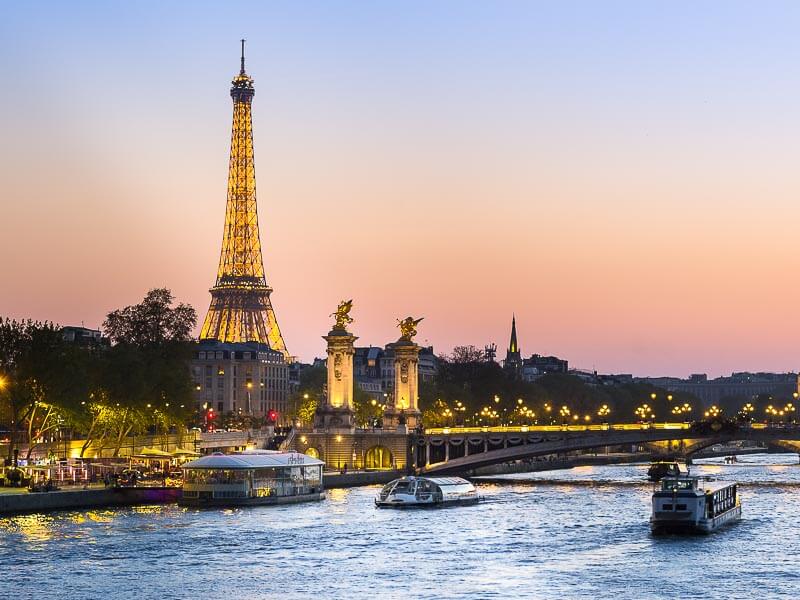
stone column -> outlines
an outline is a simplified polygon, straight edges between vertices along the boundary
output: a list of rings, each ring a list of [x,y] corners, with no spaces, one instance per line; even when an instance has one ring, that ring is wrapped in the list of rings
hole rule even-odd
[[[327,343],[327,394],[324,405],[320,406],[315,417],[315,429],[336,430],[354,430],[353,401],[354,371],[353,365],[354,349],[354,343],[357,338],[345,330],[334,328],[327,336],[323,336]]]
[[[393,408],[387,412],[385,420],[401,429],[407,430],[416,427],[420,418],[420,412],[418,406],[418,357],[420,349],[414,342],[402,339],[392,345],[394,353],[394,367],[395,375],[393,395]]]
[[[334,329],[328,335],[323,337],[328,343],[327,352],[327,394],[326,405],[331,408],[352,410],[353,404],[354,366],[353,368],[354,342],[358,338],[344,331],[338,331]]]

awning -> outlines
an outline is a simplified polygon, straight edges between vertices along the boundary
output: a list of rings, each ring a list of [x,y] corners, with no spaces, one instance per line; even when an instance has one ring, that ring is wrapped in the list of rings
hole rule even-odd
[[[197,457],[201,455],[198,452],[184,448],[179,447],[172,451],[171,456],[174,457]]]
[[[158,449],[145,447],[139,454],[133,455],[134,458],[161,459],[169,459],[173,456],[169,453]]]

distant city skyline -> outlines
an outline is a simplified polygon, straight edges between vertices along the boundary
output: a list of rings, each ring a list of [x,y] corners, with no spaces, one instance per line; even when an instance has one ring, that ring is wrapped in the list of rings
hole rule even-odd
[[[148,289],[165,286],[204,315],[219,257],[230,137],[230,79],[238,70],[238,39],[248,38],[248,70],[257,83],[253,107],[259,216],[267,282],[289,352],[306,361],[322,355],[331,312],[342,298],[354,298],[352,330],[361,345],[380,345],[397,338],[396,317],[424,316],[417,340],[444,353],[459,345],[496,343],[503,357],[514,312],[521,353],[563,356],[576,368],[654,376],[798,370],[800,288],[795,232],[800,210],[795,160],[799,136],[796,32],[800,10],[794,3],[651,6],[628,2],[559,5],[427,3],[334,5],[312,2],[301,5],[192,6],[63,4],[9,5],[0,24],[0,130],[0,192],[4,212],[0,224],[0,315],[97,327],[112,309],[138,302]]]

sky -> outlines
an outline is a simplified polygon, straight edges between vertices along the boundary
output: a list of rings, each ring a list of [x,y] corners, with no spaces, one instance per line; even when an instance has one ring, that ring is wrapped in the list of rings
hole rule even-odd
[[[727,374],[743,370],[791,371],[800,368],[798,353],[800,157],[800,5],[795,2],[446,2],[13,2],[0,0],[0,315],[98,327],[110,310],[138,302],[150,288],[166,286],[205,316],[219,256],[224,216],[231,115],[230,80],[238,70],[239,38],[247,38],[247,71],[255,79],[254,132],[261,236],[273,303],[289,351],[304,361],[323,354],[331,314],[340,300],[354,298],[352,330],[362,345],[382,345],[397,338],[396,318],[424,316],[417,340],[447,354],[456,345],[496,343],[503,358],[514,313],[522,353],[556,354],[578,368],[641,375]]]

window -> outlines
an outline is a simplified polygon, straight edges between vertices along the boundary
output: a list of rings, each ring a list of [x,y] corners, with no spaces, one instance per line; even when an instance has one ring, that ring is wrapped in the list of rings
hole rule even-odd
[[[676,510],[679,511],[684,511],[687,509],[687,505],[685,504],[677,504],[676,506]]]

